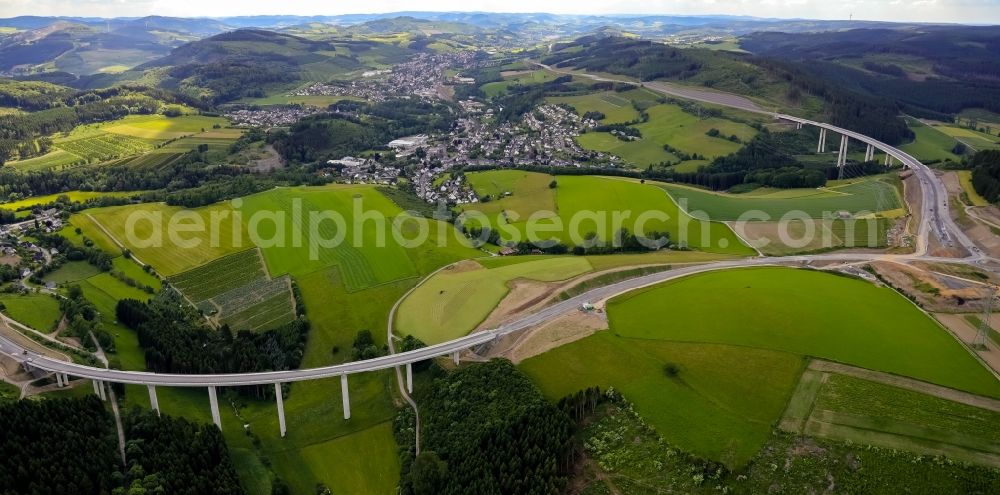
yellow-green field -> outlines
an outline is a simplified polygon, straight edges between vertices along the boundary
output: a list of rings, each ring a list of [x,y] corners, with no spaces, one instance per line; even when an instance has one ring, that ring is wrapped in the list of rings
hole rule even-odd
[[[110,197],[129,197],[140,194],[140,192],[105,192],[83,191],[67,191],[69,192],[40,196],[35,196],[14,201],[0,204],[0,208],[14,211],[33,207],[35,206],[48,204],[55,201],[60,197],[65,196],[72,202],[82,202],[93,198]]]
[[[973,206],[988,206],[991,204],[977,192],[974,187],[971,180],[972,172],[967,170],[962,170],[957,172],[960,183],[969,200]]]
[[[162,115],[149,115],[147,116],[130,116],[114,122],[106,124],[105,130],[112,133],[148,139],[171,139],[211,130],[214,125],[227,126],[228,122],[225,118],[193,115],[188,115],[170,118]]]
[[[107,236],[104,229],[116,240],[130,250],[136,258],[152,266],[162,275],[169,276],[185,271],[227,254],[233,253],[253,246],[242,224],[234,221],[233,211],[228,203],[218,204],[192,210],[169,206],[160,203],[94,209],[74,216],[90,216],[92,221],[70,221],[83,229],[89,238],[96,239]],[[171,222],[175,225],[192,227],[205,226],[197,231],[183,232],[177,229],[170,230]],[[216,224],[219,228],[209,228]]]
[[[212,129],[216,125],[223,127],[229,125],[225,118],[194,115],[184,115],[173,117],[157,115],[133,115],[112,121],[77,126],[72,131],[56,136],[53,140],[54,149],[44,155],[30,159],[11,162],[10,165],[21,171],[60,169],[87,164],[98,163],[138,156],[153,151],[165,141],[203,133],[209,138],[235,140],[241,131],[226,129]],[[187,147],[183,152],[193,148]]]
[[[592,270],[590,263],[584,257],[560,257],[532,261],[487,269],[472,261],[448,268],[428,280],[407,297],[399,307],[395,331],[400,335],[412,335],[429,344],[442,342],[466,335],[484,320],[509,291],[508,283],[519,278],[541,281],[556,281],[568,279]]]

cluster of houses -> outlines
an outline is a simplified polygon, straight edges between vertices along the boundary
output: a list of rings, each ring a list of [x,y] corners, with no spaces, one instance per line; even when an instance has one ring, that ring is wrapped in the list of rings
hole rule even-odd
[[[384,164],[370,158],[358,158],[350,156],[335,160],[329,160],[327,164],[338,169],[340,177],[351,183],[358,184],[381,184],[386,185],[395,183],[402,172],[401,168],[397,166]]]
[[[291,94],[299,96],[319,95],[356,97],[375,103],[402,97],[418,97],[424,99],[435,99],[438,95],[438,86],[446,81],[445,70],[455,66],[463,67],[471,64],[475,56],[474,52],[456,52],[436,54],[420,53],[408,61],[388,69],[364,72],[363,78],[346,83],[338,84],[317,83],[297,90]]]
[[[235,126],[268,128],[273,127],[289,126],[302,119],[319,111],[318,109],[311,107],[305,107],[294,105],[286,106],[272,106],[256,108],[246,108],[232,109],[224,114]]]
[[[430,203],[436,203],[443,200],[449,204],[457,204],[478,203],[479,199],[475,192],[463,175],[459,174],[447,178],[436,185],[430,187],[422,197],[426,201]]]

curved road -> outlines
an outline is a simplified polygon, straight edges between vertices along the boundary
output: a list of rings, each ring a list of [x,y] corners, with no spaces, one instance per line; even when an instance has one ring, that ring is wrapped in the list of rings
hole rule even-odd
[[[695,99],[769,114],[778,119],[818,126],[872,145],[888,153],[912,169],[919,176],[923,197],[916,255],[897,255],[853,253],[745,259],[712,263],[652,274],[597,288],[567,300],[551,305],[523,318],[488,331],[476,333],[450,341],[407,352],[361,361],[317,368],[267,372],[205,375],[157,373],[96,368],[51,359],[26,350],[6,338],[0,337],[0,352],[41,369],[81,377],[118,383],[189,387],[215,387],[281,383],[334,377],[403,366],[410,363],[455,353],[489,342],[506,334],[532,327],[578,307],[585,302],[603,299],[667,280],[707,271],[753,266],[804,263],[812,261],[871,261],[880,259],[979,262],[988,260],[949,217],[947,207],[947,192],[931,170],[914,158],[900,150],[863,135],[831,125],[791,116],[746,108],[730,94],[720,101],[709,101],[716,93],[703,92]],[[952,238],[973,255],[963,260],[952,258],[934,258],[926,255],[929,235],[932,231],[946,245],[952,245]],[[616,81],[606,77],[598,80]]]

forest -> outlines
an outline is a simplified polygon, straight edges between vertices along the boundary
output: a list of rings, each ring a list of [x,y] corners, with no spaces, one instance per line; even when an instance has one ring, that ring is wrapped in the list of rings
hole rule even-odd
[[[410,100],[392,100],[373,105],[339,103],[331,106],[332,113],[319,114],[303,119],[291,126],[289,131],[279,131],[269,134],[268,140],[283,157],[297,163],[324,162],[328,159],[359,155],[363,152],[375,149],[385,149],[385,145],[394,139],[411,135],[447,131],[454,125],[455,113],[448,105]],[[340,113],[340,109],[351,113]]]
[[[151,411],[128,410],[123,417],[123,430],[125,437],[125,464],[123,468],[113,418],[96,395],[77,399],[20,400],[0,404],[0,448],[5,453],[0,458],[0,494],[71,495],[138,495],[156,493],[189,495],[208,494],[238,495],[243,493],[220,430],[213,425],[199,425],[182,418],[162,417]]]
[[[148,370],[158,372],[197,374],[238,373],[298,369],[309,330],[309,322],[301,311],[295,320],[281,327],[263,332],[253,332],[243,329],[232,330],[224,324],[219,330],[209,328],[196,309],[182,302],[182,296],[175,290],[166,287],[146,304],[132,298],[119,300],[116,307],[116,317],[119,322],[137,331],[140,346],[144,349]],[[240,391],[258,397],[269,397],[273,395],[273,387],[267,386],[240,387]]]
[[[972,26],[938,25],[916,30],[889,29],[885,28],[805,33],[758,32],[741,38],[742,47],[760,56],[794,63],[802,70],[831,84],[897,104],[906,112],[917,116],[943,119],[965,108],[983,108],[1000,113],[1000,30],[995,26]],[[867,58],[873,54],[903,61],[919,60],[932,69],[937,77],[909,78],[900,65],[868,60],[862,64],[869,73],[848,66],[847,61]]]
[[[570,50],[558,51],[571,45],[557,45],[553,51],[558,52],[543,59],[543,63],[560,67],[574,66],[578,68],[594,72],[604,72],[634,76],[643,82],[663,78],[685,78],[701,69],[700,61],[671,46],[646,40],[599,36],[595,35],[578,39],[570,44],[582,47],[579,51]]]
[[[571,440],[575,422],[562,409],[549,403],[530,380],[507,360],[494,360],[462,367],[447,373],[432,364],[431,372],[437,375],[429,391],[416,398],[421,407],[421,454],[414,457],[411,409],[401,411],[394,424],[397,440],[401,446],[402,466],[400,493],[413,495],[473,493],[540,494],[559,493],[566,484],[568,473],[574,462]]]
[[[112,417],[106,411],[102,402],[92,395],[83,399],[21,400],[0,404],[0,452],[0,493],[9,494],[97,495],[110,493],[116,485],[116,474],[120,460],[117,453],[117,440]]]
[[[988,201],[992,203],[1000,202],[1000,150],[985,150],[977,153],[969,160],[972,167],[972,184],[976,191]]]

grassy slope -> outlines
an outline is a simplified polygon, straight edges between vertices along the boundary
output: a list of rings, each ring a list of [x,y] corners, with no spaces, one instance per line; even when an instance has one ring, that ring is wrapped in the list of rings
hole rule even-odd
[[[396,331],[401,335],[411,334],[430,344],[442,342],[465,335],[476,327],[496,306],[509,290],[507,284],[514,279],[521,278],[544,281],[564,280],[591,270],[591,265],[583,257],[563,257],[521,263],[490,269],[479,268],[451,273],[447,270],[440,273],[426,282],[412,293],[399,308]]]
[[[911,130],[915,133],[914,141],[898,147],[923,162],[942,160],[960,161],[959,157],[951,152],[957,141],[952,137],[937,130],[933,127],[924,124],[912,119],[907,120]]]
[[[626,339],[605,331],[523,362],[520,366],[539,386],[547,397],[554,400],[589,386],[614,387],[634,402],[637,412],[666,439],[685,450],[735,466],[744,464],[769,437],[772,422],[781,415],[803,365],[801,358],[788,353],[723,345]],[[668,377],[663,371],[668,362],[681,368],[677,378]]]
[[[610,324],[617,334],[627,337],[695,342],[711,342],[771,349],[820,357],[880,371],[890,372],[976,393],[1000,397],[1000,384],[949,334],[922,312],[914,310],[909,302],[890,289],[876,287],[866,282],[809,271],[774,268],[756,268],[697,275],[620,297],[609,305]],[[741,307],[754,308],[752,313],[741,311],[714,311],[712,318],[706,319],[703,308],[729,308],[733,301],[740,301]]]
[[[545,100],[551,104],[567,104],[575,108],[579,116],[591,111],[597,111],[602,113],[606,116],[601,122],[610,124],[630,122],[638,118],[639,114],[632,105],[630,101],[613,92],[602,92],[576,96],[550,97]]]
[[[66,263],[58,269],[46,275],[43,279],[47,282],[54,282],[58,284],[79,281],[100,273],[99,269],[85,261],[76,261]]]
[[[804,354],[820,356],[998,395],[1000,386],[951,336],[893,292],[860,281],[807,271],[775,268],[757,268],[698,275],[619,297],[608,304],[611,329],[527,360],[520,365],[553,400],[588,386],[616,387],[635,403],[636,410],[668,441],[684,449],[735,466],[744,464],[769,438],[773,425],[781,416],[801,372]],[[670,362],[680,369],[676,377],[668,377],[663,368]],[[707,319],[704,308],[714,308]]]
[[[685,202],[686,211],[700,211],[706,213],[712,220],[736,220],[748,211],[758,211],[770,216],[770,220],[778,220],[787,213],[795,211],[802,212],[813,218],[829,217],[840,211],[856,212],[861,211],[875,211],[880,203],[885,210],[892,210],[902,207],[902,202],[894,186],[887,182],[867,180],[858,183],[836,186],[827,189],[838,194],[826,194],[813,189],[798,189],[765,195],[734,195],[703,190],[685,186],[661,183],[657,184],[669,193],[677,202]],[[881,204],[877,198],[881,196]]]
[[[727,137],[734,134],[744,141],[751,139],[756,133],[754,129],[744,124],[720,118],[712,118],[700,119],[696,116],[683,111],[679,106],[668,104],[659,104],[648,109],[649,121],[635,126],[643,135],[640,141],[624,142],[606,133],[588,133],[580,136],[577,141],[585,148],[608,152],[618,155],[627,161],[641,167],[666,161],[675,161],[676,157],[663,149],[663,144],[669,144],[680,151],[691,154],[696,153],[711,158],[732,153],[739,149],[741,145],[719,137],[709,137],[705,133],[713,128],[720,130],[722,136]]]
[[[228,203],[217,204],[192,210],[169,206],[159,203],[94,209],[86,211],[120,242],[124,243],[138,259],[153,266],[158,272],[166,276],[182,272],[224,255],[239,251],[252,245],[242,226],[233,224],[233,211]],[[194,232],[175,232],[176,240],[171,238],[168,226],[174,217],[179,224],[195,225],[198,217],[204,228]],[[88,237],[95,240],[105,237],[98,227],[85,220],[77,221],[78,214],[71,223],[82,228]],[[195,247],[184,247],[188,240],[197,243]],[[218,233],[218,239],[212,240],[211,231]],[[131,226],[133,236],[126,235]],[[210,228],[214,224],[220,226],[217,230]],[[158,232],[160,243],[155,242]],[[183,217],[188,217],[183,221],[179,221]]]
[[[812,411],[812,419],[806,427],[808,431],[846,440],[870,442],[892,448],[901,448],[935,454],[945,451],[959,459],[975,458],[978,452],[990,452],[1000,455],[1000,431],[994,427],[1000,420],[1000,413],[958,403],[913,391],[842,375],[833,374],[821,384]],[[880,435],[871,435],[870,431],[879,431]]]
[[[23,295],[1,294],[0,301],[6,308],[3,312],[15,320],[41,332],[46,333],[54,329],[62,314],[60,310],[58,301],[49,295],[37,294]]]
[[[680,211],[665,193],[655,186],[625,179],[589,176],[558,176],[558,188],[551,190],[538,190],[524,194],[515,189],[504,208],[519,213],[519,217],[509,216],[507,222],[498,216],[491,217],[496,227],[501,229],[506,240],[512,238],[505,230],[512,229],[523,239],[557,239],[569,245],[577,245],[588,232],[596,232],[603,240],[610,240],[616,229],[612,212],[629,212],[620,224],[633,232],[639,232],[635,222],[641,215],[653,212],[666,213],[667,220],[651,218],[645,222],[643,231],[669,231],[674,242],[684,239],[691,248],[715,253],[749,255],[753,252],[742,243],[728,227],[722,224],[693,222],[691,217]],[[551,219],[551,215],[545,215],[537,223],[538,229],[535,237],[528,237],[527,219],[541,201],[535,197],[544,194],[554,195],[559,219]],[[497,171],[469,174],[471,184],[490,183]],[[554,233],[541,229],[556,226],[561,222],[561,228]],[[536,183],[547,181],[549,176],[534,173],[544,178],[532,181]],[[470,205],[466,209],[480,209],[483,205]],[[495,211],[494,207],[487,203],[487,211]],[[595,213],[600,222],[593,220],[591,213]]]
[[[417,275],[403,248],[393,241],[390,230],[392,218],[402,211],[372,187],[333,185],[317,188],[276,189],[245,198],[241,212],[253,240],[261,247],[270,272],[274,276],[286,273],[299,276],[337,264],[346,276],[348,285],[355,290]],[[259,212],[279,212],[286,217],[283,232],[274,222],[266,219],[255,223],[254,216]],[[332,239],[343,234],[345,242],[332,249],[320,248],[312,252],[310,247],[314,242],[317,247],[325,240]],[[361,217],[354,215],[355,207],[360,211],[373,214],[387,220],[380,225],[374,221],[361,222]],[[339,226],[329,220],[320,221],[318,214],[325,211],[335,212],[346,222]],[[300,201],[301,215],[296,218],[294,211],[296,201]],[[311,228],[312,218],[316,218],[316,228]],[[300,247],[295,246],[297,236],[300,240]],[[380,234],[385,242],[377,242]]]

